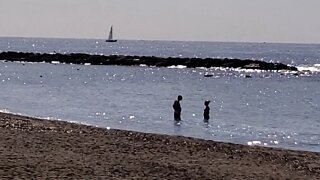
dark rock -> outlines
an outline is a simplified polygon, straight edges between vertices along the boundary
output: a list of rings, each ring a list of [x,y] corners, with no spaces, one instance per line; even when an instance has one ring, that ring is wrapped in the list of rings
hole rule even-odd
[[[214,75],[210,74],[204,74],[204,77],[212,77]]]
[[[237,68],[248,69],[271,70],[284,70],[297,71],[297,68],[280,63],[271,63],[263,61],[253,60],[227,59],[229,58],[220,59],[216,58],[207,58],[203,59],[197,58],[180,58],[170,57],[166,58],[150,56],[135,56],[113,55],[108,56],[100,55],[91,55],[82,53],[60,54],[59,53],[51,54],[43,53],[45,54],[36,53],[18,52],[14,52],[10,51],[0,53],[0,60],[11,61],[39,62],[45,62],[50,63],[56,61],[63,63],[74,64],[82,64],[89,63],[93,65],[115,65],[136,66],[141,64],[145,64],[148,66],[152,66],[165,67],[175,65],[184,65],[189,68],[202,67],[210,68],[211,67],[224,67]]]

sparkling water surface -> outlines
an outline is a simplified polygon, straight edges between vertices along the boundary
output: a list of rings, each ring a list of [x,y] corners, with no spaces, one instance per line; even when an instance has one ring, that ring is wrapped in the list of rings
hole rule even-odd
[[[225,57],[259,59],[297,65],[304,71],[298,73],[251,71],[245,71],[214,68],[210,69],[198,68],[191,69],[181,68],[136,67],[118,66],[93,66],[60,64],[0,62],[0,110],[38,117],[78,122],[96,126],[147,132],[188,136],[227,142],[255,145],[278,147],[320,152],[320,110],[319,105],[320,99],[318,66],[319,50],[319,45],[244,43],[175,42],[133,41],[123,41],[113,44],[103,43],[103,40],[41,39],[7,38],[0,38],[0,51],[43,52],[81,52],[99,54],[117,54],[198,57]],[[182,121],[178,124],[173,121],[172,103],[180,93],[184,98],[181,103],[182,109]],[[211,111],[211,118],[207,124],[202,121],[203,103],[207,99],[212,101],[210,105]],[[212,74],[212,77],[203,77],[207,73]]]

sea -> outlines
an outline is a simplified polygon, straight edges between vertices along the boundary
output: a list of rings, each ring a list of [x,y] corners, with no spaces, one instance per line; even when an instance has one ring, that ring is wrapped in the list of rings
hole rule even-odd
[[[320,44],[298,44],[223,42],[148,41],[138,40],[120,40],[115,43],[108,43],[101,39],[65,39],[0,37],[0,52],[12,51],[21,52],[48,53],[82,53],[106,55],[128,55],[170,57],[227,58],[251,59],[272,62],[278,62],[298,67],[298,71],[294,72],[286,71],[268,71],[225,68],[186,68],[182,66],[159,67],[137,66],[116,66],[63,64],[58,62],[46,63],[12,62],[0,61],[0,111],[53,120],[59,120],[111,129],[118,129],[161,134],[184,136],[217,141],[249,145],[281,148],[316,152],[320,151]],[[182,95],[182,121],[174,122],[172,105],[178,95]],[[210,119],[207,123],[203,121],[204,100],[210,100]],[[210,77],[203,76],[207,74],[213,75]]]

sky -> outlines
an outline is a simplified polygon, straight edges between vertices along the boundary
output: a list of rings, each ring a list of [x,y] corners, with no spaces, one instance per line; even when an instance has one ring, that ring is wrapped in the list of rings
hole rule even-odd
[[[39,37],[60,38],[103,39],[107,38],[110,25],[114,26],[114,38],[132,40],[158,40],[181,41],[215,41],[238,42],[270,42],[293,43],[320,43],[320,0],[0,0],[0,37]]]

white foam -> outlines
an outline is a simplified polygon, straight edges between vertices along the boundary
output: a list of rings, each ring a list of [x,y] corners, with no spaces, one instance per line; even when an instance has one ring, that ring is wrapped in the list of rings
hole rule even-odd
[[[52,64],[60,64],[60,62],[58,61],[51,61]]]
[[[9,113],[13,114],[13,113],[6,109],[0,109],[0,112],[5,113]]]
[[[251,146],[256,145],[261,145],[262,144],[261,141],[250,141],[246,143]],[[264,144],[266,144],[265,142]]]
[[[208,68],[204,67],[196,67],[196,69],[205,70],[209,69]]]
[[[171,66],[166,67],[172,69],[172,68],[181,69],[187,68],[187,66],[181,65],[173,66],[175,65]]]
[[[71,121],[66,121],[70,123],[85,125],[88,126],[92,126],[92,124],[82,122],[78,121],[70,120]],[[98,127],[97,125],[96,127]]]
[[[297,66],[297,68],[299,72],[303,72],[307,73],[309,72],[311,73],[320,72],[320,64],[312,64],[314,65],[309,66],[311,65],[301,65]]]

